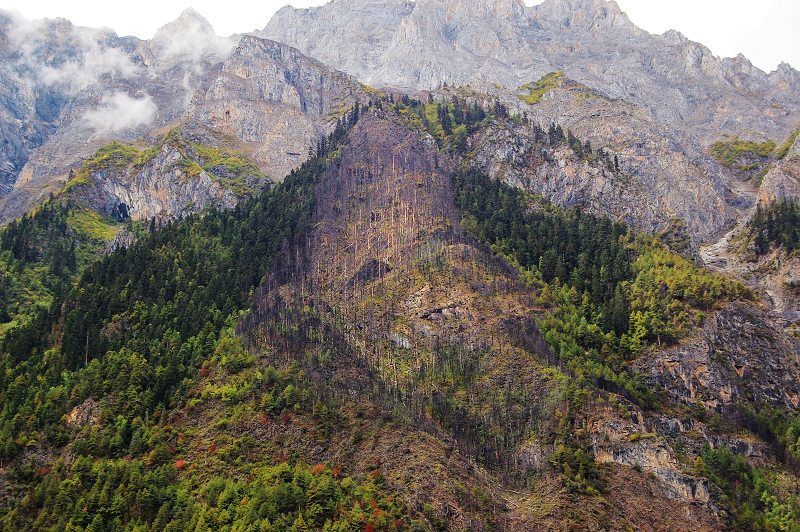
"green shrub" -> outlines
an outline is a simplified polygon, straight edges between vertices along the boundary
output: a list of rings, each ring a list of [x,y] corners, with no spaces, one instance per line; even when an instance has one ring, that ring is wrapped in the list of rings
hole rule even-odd
[[[555,71],[546,75],[534,83],[529,83],[522,85],[517,89],[524,92],[523,93],[516,96],[521,100],[531,105],[537,104],[546,93],[558,87],[564,79],[564,73],[561,71]]]

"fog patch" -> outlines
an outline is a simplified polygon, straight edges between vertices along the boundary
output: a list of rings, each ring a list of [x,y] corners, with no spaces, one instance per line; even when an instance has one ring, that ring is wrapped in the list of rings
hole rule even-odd
[[[215,35],[209,35],[193,27],[188,33],[176,34],[162,41],[159,53],[160,57],[167,60],[184,59],[195,61],[208,57],[221,59],[225,58],[236,44],[235,40]]]
[[[64,86],[71,92],[76,92],[93,84],[106,76],[129,78],[137,74],[138,68],[130,59],[128,55],[116,48],[101,48],[95,40],[94,46],[84,52],[83,62],[69,61],[55,68],[44,65],[39,69],[39,79],[46,85],[58,84]]]
[[[69,21],[62,19],[48,19],[28,20],[15,12],[5,12],[10,22],[7,33],[10,47],[18,52],[17,65],[32,75],[37,82],[50,86],[55,85],[70,94],[74,94],[106,77],[130,78],[137,75],[140,68],[124,50],[106,45],[104,41],[116,35],[109,30],[75,27]]]
[[[190,8],[183,12],[179,18],[159,29],[152,39],[151,44],[157,56],[162,60],[169,61],[178,59],[195,62],[210,57],[217,60],[224,59],[230,52],[236,44],[236,40],[231,38],[218,36],[207,20]]]
[[[86,126],[99,133],[124,130],[149,125],[154,121],[158,108],[152,98],[148,95],[138,98],[132,97],[124,93],[115,93],[103,97],[98,108],[86,113],[83,120]]]

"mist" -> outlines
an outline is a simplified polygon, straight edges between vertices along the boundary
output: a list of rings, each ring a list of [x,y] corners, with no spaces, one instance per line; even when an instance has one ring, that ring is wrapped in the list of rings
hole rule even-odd
[[[134,128],[151,124],[154,120],[159,109],[149,94],[138,98],[119,92],[103,97],[99,107],[86,113],[83,119],[84,125],[98,133],[104,133]]]

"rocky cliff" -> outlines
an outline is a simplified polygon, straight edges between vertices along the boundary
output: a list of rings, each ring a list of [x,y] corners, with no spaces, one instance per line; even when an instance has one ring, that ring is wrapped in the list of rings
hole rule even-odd
[[[800,198],[800,143],[795,132],[766,161],[761,180],[753,179],[745,183],[734,180],[730,181],[753,200],[740,204],[744,208],[739,211],[736,224],[719,238],[700,248],[699,256],[707,267],[741,278],[760,293],[772,313],[773,318],[790,327],[800,321],[800,295],[795,287],[800,279],[800,260],[795,253],[787,253],[781,247],[760,255],[754,252],[754,235],[750,224],[758,209],[767,209],[772,204],[783,200],[796,201]]]
[[[78,176],[73,183],[68,182],[67,196],[86,204],[96,212],[121,221],[130,219],[134,221],[148,221],[154,218],[160,223],[209,208],[231,208],[237,203],[238,195],[217,176],[203,169],[174,145],[165,143],[145,162],[121,161],[117,164],[85,168],[78,171],[82,174],[86,171],[86,177]]]
[[[0,152],[0,220],[6,220],[20,214],[47,191],[58,191],[72,165],[112,139],[135,140],[150,130],[176,121],[184,112],[192,96],[211,66],[226,58],[236,41],[216,36],[208,22],[192,10],[187,10],[175,21],[158,31],[151,42],[128,37],[119,37],[111,31],[77,27],[63,19],[28,21],[7,13],[0,13],[0,75],[4,82],[0,91],[0,132],[4,139]]]
[[[306,159],[319,140],[356,101],[367,102],[371,97],[355,79],[331,69],[283,44],[247,36],[234,47],[235,41],[216,36],[207,21],[189,9],[174,22],[159,30],[151,41],[136,41],[73,26],[66,21],[42,22],[20,37],[13,33],[26,22],[5,18],[9,33],[26,52],[0,62],[17,84],[4,87],[12,91],[2,112],[21,116],[3,123],[7,139],[4,160],[6,191],[0,199],[0,219],[7,219],[21,213],[46,192],[57,192],[82,158],[86,158],[111,139],[134,140],[144,136],[154,143],[163,132],[157,127],[179,123],[186,136],[213,145],[226,134],[239,142],[262,169],[260,183],[279,179]],[[142,210],[150,215],[180,212],[187,196],[200,200],[199,209],[220,192],[213,187],[203,193],[201,179],[191,191],[180,191],[174,182],[162,192],[163,204]],[[69,60],[57,56],[69,53],[72,58],[57,71],[85,69],[91,75],[93,53],[111,57],[116,63],[97,66],[101,73],[79,86],[66,86],[51,67],[39,64],[49,48],[63,50],[47,57],[59,64]],[[35,114],[45,112],[36,98],[49,98],[49,122],[42,122]],[[22,76],[17,70],[24,68],[45,72],[55,81],[42,81],[43,74]],[[63,42],[78,42],[65,52]],[[14,129],[23,123],[29,130]],[[25,100],[25,89],[32,100]]]
[[[713,313],[707,320],[703,328],[681,345],[661,351],[656,356],[644,358],[640,363],[653,385],[662,388],[677,400],[688,405],[701,404],[715,411],[731,415],[746,407],[757,408],[764,406],[793,410],[800,407],[800,345],[798,339],[786,334],[767,312],[744,305],[738,304]]]
[[[270,177],[278,181],[308,157],[310,149],[316,149],[317,141],[334,127],[338,119],[358,101],[366,103],[371,97],[356,80],[305,56],[297,50],[283,44],[251,36],[244,36],[219,71],[211,76],[206,86],[196,94],[186,114],[187,127],[204,126],[223,133],[232,135],[248,144],[252,149],[252,155]]]
[[[582,204],[594,211],[625,222],[641,230],[656,233],[668,227],[672,220],[679,220],[689,228],[692,240],[699,243],[732,222],[744,207],[754,205],[753,195],[738,192],[733,181],[686,136],[675,130],[669,131],[645,110],[635,105],[610,98],[586,86],[560,76],[556,85],[533,104],[507,99],[518,113],[527,117],[528,122],[519,123],[512,120],[498,122],[473,139],[474,159],[492,175],[544,196],[561,205]],[[544,150],[533,134],[533,124],[545,130],[554,123],[576,136],[584,146],[587,140],[594,152],[580,158],[568,146],[555,152]],[[600,151],[606,156],[602,162],[597,156]]]
[[[787,151],[779,154],[779,158],[763,178],[759,191],[759,202],[763,204],[783,199],[798,201],[800,197],[800,136],[795,135],[787,141],[788,145],[778,149]]]
[[[429,0],[412,3],[401,0],[387,0],[377,4],[354,0],[344,0],[309,9],[282,8],[260,34],[297,47],[303,52],[372,84],[415,89],[468,84],[487,90],[497,83],[514,88],[556,70],[564,70],[568,76],[610,95],[648,108],[660,122],[678,125],[686,131],[696,132],[705,146],[725,132],[775,138],[784,136],[793,128],[800,109],[800,86],[798,72],[784,64],[771,74],[763,73],[743,57],[720,60],[701,44],[690,41],[674,30],[657,37],[634,26],[613,0],[548,0],[531,8],[516,0],[489,2],[478,0]],[[362,28],[375,28],[366,34]]]

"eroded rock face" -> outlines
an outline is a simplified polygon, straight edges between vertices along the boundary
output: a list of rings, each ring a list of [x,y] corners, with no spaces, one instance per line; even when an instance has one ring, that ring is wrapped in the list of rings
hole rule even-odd
[[[638,368],[653,385],[663,389],[677,401],[690,405],[698,403],[718,412],[734,412],[739,405],[763,405],[792,410],[800,408],[800,342],[783,331],[769,314],[747,303],[732,303],[723,309],[708,315],[701,331],[677,345],[642,357],[637,362]]]
[[[160,30],[151,42],[129,37],[119,37],[111,31],[78,27],[63,19],[27,21],[9,13],[0,13],[0,139],[0,223],[20,214],[47,192],[58,191],[75,163],[111,140],[134,140],[152,129],[174,122],[184,113],[195,90],[200,87],[207,72],[230,52],[236,40],[218,37],[206,20],[190,9]]]
[[[98,424],[100,417],[100,406],[95,400],[88,398],[79,405],[75,406],[69,413],[65,414],[64,419],[67,424],[71,427],[80,427],[87,424]]]
[[[716,510],[710,491],[710,482],[706,479],[694,477],[683,472],[682,467],[670,446],[660,434],[643,432],[643,427],[612,417],[595,421],[591,427],[595,458],[598,463],[614,463],[630,467],[635,467],[653,475],[665,486],[668,497],[710,507],[712,511]]]
[[[696,244],[731,221],[736,211],[726,203],[724,187],[709,176],[703,163],[688,158],[683,152],[674,149],[666,138],[642,133],[635,143],[631,137],[620,136],[611,141],[615,128],[611,121],[606,122],[606,135],[602,125],[593,130],[592,143],[595,149],[602,148],[619,161],[619,170],[604,162],[581,159],[566,145],[552,147],[536,141],[531,126],[507,121],[494,124],[474,138],[470,160],[493,176],[516,186],[543,196],[561,206],[578,205],[598,214],[622,221],[639,230],[654,233],[664,229],[675,217],[685,222]],[[547,125],[548,116],[536,115],[534,119]],[[575,124],[582,132],[593,125]],[[596,142],[605,137],[606,143]]]
[[[283,8],[272,19],[260,35],[296,46],[303,52],[372,84],[415,89],[433,89],[444,83],[457,86],[466,84],[490,90],[494,82],[513,88],[556,70],[565,70],[568,76],[614,97],[644,106],[661,122],[679,125],[686,131],[696,131],[705,146],[726,132],[783,138],[795,125],[800,109],[800,84],[798,73],[785,64],[772,74],[763,73],[743,57],[719,60],[704,46],[689,40],[675,30],[660,36],[649,34],[633,25],[615,2],[602,0],[549,0],[530,8],[515,0],[488,3],[483,0],[429,0],[412,3],[404,0],[384,0],[374,4],[363,0],[339,0],[314,9]]]
[[[157,156],[140,167],[132,165],[120,170],[104,170],[92,176],[91,185],[77,187],[71,193],[87,201],[94,210],[102,214],[136,220],[166,220],[184,216],[208,208],[230,208],[236,205],[238,199],[235,194],[202,169],[197,175],[191,175],[179,164],[184,157],[175,147],[165,143]]]
[[[369,100],[369,96],[353,78],[328,68],[291,47],[275,42],[246,35],[205,89],[197,94],[187,114],[188,121],[204,125],[220,132],[232,134],[253,147],[252,155],[272,178],[279,180],[304,161],[321,136],[328,133],[337,120],[359,100],[363,103]]]
[[[777,161],[764,177],[759,192],[759,200],[763,205],[783,199],[797,201],[800,197],[800,135],[783,158]]]

